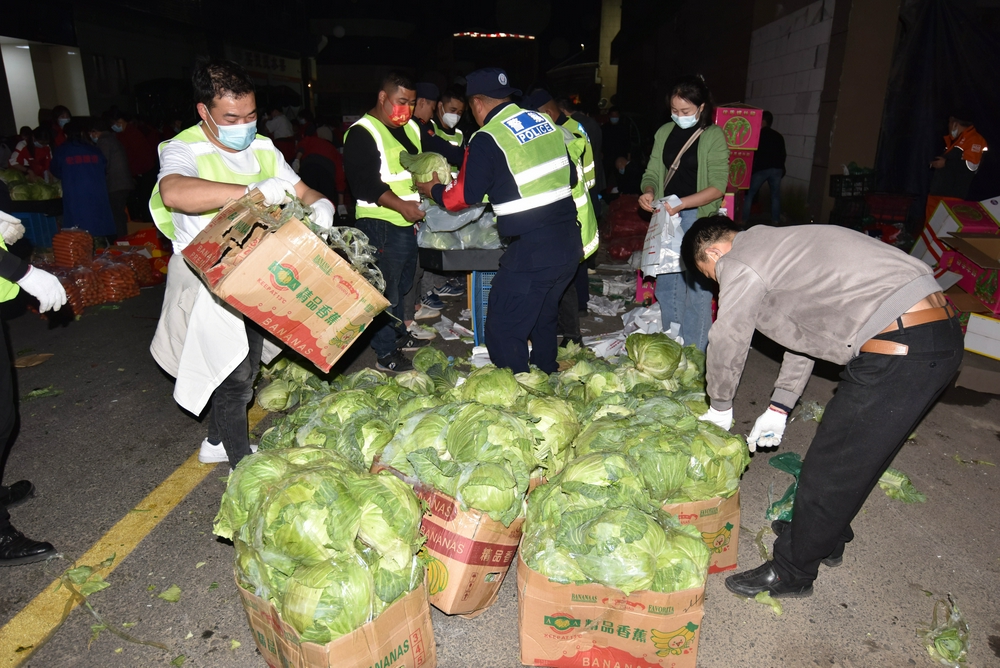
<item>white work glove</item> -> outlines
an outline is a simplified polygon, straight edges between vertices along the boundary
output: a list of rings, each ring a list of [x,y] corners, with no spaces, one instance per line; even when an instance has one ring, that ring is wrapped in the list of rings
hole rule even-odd
[[[337,211],[338,215],[345,219],[348,215],[348,210],[346,204],[341,204],[337,206]]]
[[[334,212],[334,206],[330,200],[324,198],[316,201],[310,205],[313,211],[313,213],[310,219],[313,224],[325,230],[329,230],[333,226]]]
[[[295,186],[291,183],[283,179],[275,178],[271,178],[263,181],[251,184],[247,188],[247,194],[257,188],[265,198],[263,202],[265,206],[270,206],[283,204],[291,201],[289,194],[295,195]]]
[[[731,429],[733,422],[733,408],[723,411],[719,411],[710,407],[708,411],[698,419],[709,422],[727,431]]]
[[[0,210],[0,235],[8,247],[15,243],[23,237],[25,230],[19,219]]]
[[[747,440],[748,447],[751,452],[755,452],[758,446],[762,448],[773,447],[780,444],[787,423],[787,414],[769,407],[757,420]]]
[[[65,290],[57,278],[50,273],[30,265],[28,271],[17,283],[27,292],[39,300],[39,312],[45,312],[51,309],[57,311],[66,304],[67,298]]]
[[[300,161],[297,157],[296,159],[294,159],[290,166],[296,173],[299,173],[300,167]]]

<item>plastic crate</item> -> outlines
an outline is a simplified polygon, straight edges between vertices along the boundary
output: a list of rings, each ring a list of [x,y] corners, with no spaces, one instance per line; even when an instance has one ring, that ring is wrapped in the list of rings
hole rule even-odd
[[[834,206],[830,213],[829,219],[829,223],[835,225],[856,229],[860,229],[867,216],[867,204],[864,197],[837,197]]]
[[[868,211],[868,215],[880,222],[906,222],[916,196],[903,194],[871,193],[864,196]]]
[[[39,213],[12,212],[11,215],[20,219],[25,229],[25,237],[31,242],[33,246],[40,248],[51,248],[53,236],[58,232],[57,218]]]
[[[472,288],[470,292],[474,338],[475,345],[483,345],[485,340],[485,322],[487,314],[488,299],[492,281],[497,272],[493,271],[473,271],[471,277]]]
[[[876,177],[875,173],[868,173],[864,174],[840,175],[830,175],[830,189],[829,196],[834,197],[858,197],[863,196],[875,190],[875,181]]]

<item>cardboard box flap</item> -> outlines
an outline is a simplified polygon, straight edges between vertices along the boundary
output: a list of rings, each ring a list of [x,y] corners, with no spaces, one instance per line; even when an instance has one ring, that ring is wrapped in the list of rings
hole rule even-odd
[[[957,309],[963,313],[990,313],[989,308],[977,297],[968,293],[958,285],[955,285],[944,292],[945,295]]]
[[[954,233],[950,236],[942,238],[945,243],[984,269],[1000,269],[1000,237],[986,234],[966,233]]]

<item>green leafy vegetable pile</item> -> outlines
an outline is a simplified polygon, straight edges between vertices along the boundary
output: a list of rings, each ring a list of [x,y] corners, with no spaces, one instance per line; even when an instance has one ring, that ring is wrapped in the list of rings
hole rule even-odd
[[[627,455],[612,452],[591,454],[572,461],[559,473],[530,494],[521,554],[527,565],[552,580],[563,583],[598,583],[630,593],[641,589],[665,593],[703,586],[707,574],[710,553],[696,527],[679,525],[676,519],[659,509],[659,504],[648,496],[642,478],[636,474],[638,463]]]
[[[282,616],[308,641],[325,644],[362,626],[423,582],[423,564],[416,554],[423,542],[419,529],[423,513],[409,485],[389,474],[368,474],[332,450],[307,447],[263,452],[244,459],[231,474],[214,527],[215,534],[232,539],[236,548],[236,573],[240,585],[275,604]]]

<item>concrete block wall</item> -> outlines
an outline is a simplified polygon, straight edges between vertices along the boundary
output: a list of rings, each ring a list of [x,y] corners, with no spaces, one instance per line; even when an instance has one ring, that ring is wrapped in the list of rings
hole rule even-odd
[[[821,98],[824,86],[835,0],[819,0],[754,30],[751,36],[750,59],[746,92],[747,103],[771,111],[774,116],[773,128],[784,136],[786,144],[786,177],[782,185],[792,190],[808,189],[814,156]]]

